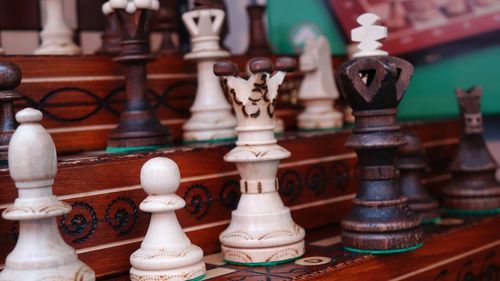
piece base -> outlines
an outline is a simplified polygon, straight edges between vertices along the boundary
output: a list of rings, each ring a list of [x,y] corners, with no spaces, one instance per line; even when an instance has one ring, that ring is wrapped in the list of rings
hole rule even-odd
[[[347,251],[357,253],[365,254],[384,255],[394,254],[412,251],[417,249],[423,246],[423,243],[422,243],[417,244],[417,245],[405,248],[396,249],[384,250],[366,250],[353,248],[347,247],[342,247]]]
[[[131,152],[148,151],[152,151],[160,149],[169,147],[168,145],[166,146],[147,146],[127,147],[108,147],[106,148],[106,152],[110,154],[119,154]]]
[[[479,210],[469,210],[453,209],[449,209],[445,208],[444,210],[445,214],[454,215],[469,215],[473,216],[476,215],[480,216],[481,215],[485,215],[500,214],[500,208],[493,209]]]
[[[237,262],[226,260],[224,258],[224,262],[225,262],[228,264],[239,266],[259,267],[262,266],[273,266],[277,265],[291,262],[301,258],[303,255],[300,256],[284,260],[279,261],[261,262],[253,262],[249,263]]]
[[[204,279],[206,275],[207,274],[203,274],[199,276],[192,279],[186,280],[189,281],[200,281]]]

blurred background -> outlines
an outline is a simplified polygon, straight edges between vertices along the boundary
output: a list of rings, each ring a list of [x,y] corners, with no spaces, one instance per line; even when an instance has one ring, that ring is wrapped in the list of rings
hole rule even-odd
[[[458,112],[454,91],[456,87],[467,88],[477,85],[483,86],[482,110],[486,117],[486,133],[493,151],[500,157],[500,84],[496,67],[500,62],[500,0],[269,0],[265,1],[235,0],[225,0],[229,21],[229,31],[224,44],[235,54],[243,53],[248,45],[248,22],[246,6],[250,4],[267,4],[266,18],[269,40],[276,54],[298,54],[308,38],[323,35],[330,39],[333,55],[348,56],[353,50],[349,38],[350,29],[357,26],[356,17],[367,11],[377,13],[389,30],[389,37],[384,43],[384,49],[395,55],[411,61],[415,66],[415,73],[407,93],[401,105],[399,115],[400,120],[417,120],[456,117]],[[40,12],[40,2],[33,0],[0,1],[0,29],[1,41],[6,54],[32,54],[39,44],[39,33],[44,19]],[[101,0],[64,0],[67,22],[76,30],[75,39],[82,47],[85,54],[93,54],[101,44],[101,33],[105,26],[105,19],[100,10]],[[157,27],[151,36],[153,49],[157,49],[161,43],[162,33]],[[188,9],[193,1],[183,0],[161,0],[162,4],[173,1],[182,9]],[[178,41],[183,40],[182,33]]]

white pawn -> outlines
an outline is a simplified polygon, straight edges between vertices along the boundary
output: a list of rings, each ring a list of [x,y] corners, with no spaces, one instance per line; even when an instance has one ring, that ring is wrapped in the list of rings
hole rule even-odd
[[[81,49],[73,42],[73,31],[67,24],[64,18],[63,7],[63,0],[42,0],[42,10],[44,14],[44,22],[43,29],[40,35],[41,37],[41,46],[33,52],[36,55],[76,55],[81,53]]]
[[[145,162],[141,170],[141,184],[148,197],[139,205],[142,211],[152,213],[149,228],[140,248],[131,255],[130,260],[132,267],[130,271],[130,277],[131,281],[148,280],[167,280],[172,281],[195,280],[201,280],[206,272],[202,249],[191,243],[178,222],[175,211],[182,208],[186,205],[185,201],[175,193],[180,185],[180,172],[176,163],[168,158],[158,157]]]
[[[379,41],[387,38],[388,34],[387,27],[379,25],[378,24],[380,21],[380,17],[374,14],[370,13],[365,13],[357,18],[357,22],[362,26],[356,28],[351,31],[351,35],[352,41],[359,42],[358,46],[359,52],[355,53],[352,57],[377,56],[387,56],[388,52],[381,50],[382,45]]]
[[[323,35],[315,39],[307,40],[304,51],[300,57],[300,68],[305,74],[299,93],[299,99],[305,105],[305,110],[298,117],[298,127],[305,130],[324,129],[330,129],[342,127],[343,123],[343,114],[334,109],[334,100],[339,98],[339,93],[334,79],[333,68],[331,60],[331,51],[329,42]]]
[[[12,206],[6,209],[2,214],[5,219],[19,221],[20,228],[18,241],[14,249],[7,257],[4,270],[0,274],[0,281],[21,280],[25,281],[46,280],[75,280],[90,281],[95,280],[95,274],[90,268],[79,260],[74,249],[65,243],[59,232],[56,217],[70,212],[72,208],[69,204],[59,201],[52,191],[52,187],[57,170],[57,159],[55,146],[49,134],[39,123],[43,117],[41,112],[31,108],[27,108],[16,114],[16,119],[20,125],[15,132],[9,144],[8,159],[10,175],[19,191],[19,195]]]

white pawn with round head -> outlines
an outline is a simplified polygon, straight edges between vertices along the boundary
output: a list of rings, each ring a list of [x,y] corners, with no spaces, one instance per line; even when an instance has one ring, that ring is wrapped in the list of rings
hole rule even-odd
[[[192,244],[185,234],[177,219],[175,211],[184,207],[186,203],[176,192],[180,184],[180,173],[179,168],[175,162],[167,158],[157,157],[146,162],[142,167],[140,176],[142,188],[149,196],[139,205],[142,211],[151,213],[151,221],[146,235],[139,249],[130,256],[131,265],[130,276],[131,281],[142,280],[170,280],[174,281],[193,280],[201,280],[206,272],[202,249]]]

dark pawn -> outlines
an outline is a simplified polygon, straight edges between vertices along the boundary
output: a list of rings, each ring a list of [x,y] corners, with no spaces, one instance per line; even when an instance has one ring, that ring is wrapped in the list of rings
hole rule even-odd
[[[119,54],[121,49],[120,44],[121,42],[120,29],[117,18],[115,13],[106,16],[106,28],[101,36],[102,40],[102,46],[96,52],[96,54],[101,55],[110,55],[115,56]]]
[[[261,5],[248,5],[247,8],[247,12],[249,16],[249,46],[246,55],[257,56],[268,55],[272,53],[272,50],[267,38],[267,31],[264,24],[264,16],[266,11],[266,7]]]
[[[347,250],[364,253],[383,254],[388,254],[413,250],[421,246],[423,235],[420,216],[414,212],[408,207],[407,198],[402,194],[397,181],[397,170],[395,166],[396,155],[399,147],[405,144],[405,139],[396,120],[397,107],[403,96],[413,72],[413,66],[406,61],[395,57],[385,56],[355,58],[343,64],[338,73],[342,93],[354,111],[355,126],[345,146],[356,150],[359,161],[361,182],[351,211],[341,223],[342,229],[342,243]]]
[[[108,140],[108,152],[114,153],[119,152],[124,152],[136,150],[145,150],[154,149],[165,146],[171,143],[171,139],[170,130],[165,126],[161,124],[150,107],[147,97],[147,63],[153,61],[154,57],[150,52],[149,43],[150,21],[154,11],[147,9],[137,9],[132,15],[122,9],[116,9],[113,14],[117,16],[119,24],[121,28],[121,52],[119,57],[114,59],[125,66],[125,87],[127,99],[126,109],[121,113],[119,124],[110,134]]]
[[[22,98],[22,96],[14,90],[20,83],[22,75],[20,68],[16,64],[5,62],[0,62],[0,114],[0,162],[5,162],[8,158],[8,146],[11,138],[17,126],[14,116],[13,107],[13,102]]]
[[[157,17],[157,27],[163,34],[162,42],[158,51],[158,54],[163,55],[167,55],[180,54],[180,49],[178,45],[175,41],[175,39],[180,40],[178,32],[179,27],[177,18],[178,16],[177,9],[178,1],[175,0],[165,1],[164,7],[163,5],[158,12]]]
[[[488,150],[483,135],[483,124],[480,106],[482,93],[482,89],[479,86],[466,91],[459,89],[455,90],[460,110],[461,128],[461,134],[458,151],[450,167],[452,175],[452,182],[442,190],[443,194],[443,200],[448,212],[460,214],[477,214],[496,213],[500,212],[500,184],[496,181],[495,174],[498,167],[494,159]]]
[[[402,192],[408,199],[409,207],[420,215],[424,223],[429,223],[439,218],[438,201],[431,197],[427,192],[421,183],[421,179],[427,168],[424,158],[421,142],[417,135],[411,131],[404,131],[403,133],[407,144],[399,148],[399,151],[397,161],[397,167],[400,172],[400,187]]]

